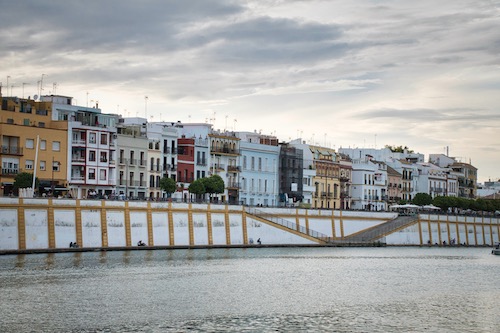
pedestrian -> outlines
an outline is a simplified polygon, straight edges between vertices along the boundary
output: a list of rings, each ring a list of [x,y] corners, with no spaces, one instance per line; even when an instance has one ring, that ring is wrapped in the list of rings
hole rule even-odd
[[[261,245],[261,241],[259,237],[258,239],[257,242],[260,246]]]

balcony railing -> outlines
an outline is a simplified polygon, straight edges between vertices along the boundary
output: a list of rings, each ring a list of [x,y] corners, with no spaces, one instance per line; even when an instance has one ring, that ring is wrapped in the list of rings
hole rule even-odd
[[[240,167],[238,166],[228,165],[227,171],[230,172],[240,172]]]
[[[240,150],[238,149],[220,148],[217,148],[213,147],[211,149],[211,153],[221,153],[225,154],[240,155]]]
[[[15,168],[2,168],[2,175],[15,175],[19,174],[20,170],[21,169]]]
[[[22,147],[14,146],[2,146],[1,148],[1,152],[2,154],[13,155],[23,155],[23,149]]]

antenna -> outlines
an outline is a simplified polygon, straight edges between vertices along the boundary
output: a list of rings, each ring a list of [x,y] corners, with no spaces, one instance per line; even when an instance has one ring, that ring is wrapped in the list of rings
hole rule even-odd
[[[145,116],[147,122],[147,110],[148,96],[145,96]]]
[[[40,84],[40,96],[43,92],[43,80],[44,76],[48,76],[46,74],[42,74]]]
[[[22,97],[24,100],[24,89],[25,85],[29,85],[29,83],[22,83]]]

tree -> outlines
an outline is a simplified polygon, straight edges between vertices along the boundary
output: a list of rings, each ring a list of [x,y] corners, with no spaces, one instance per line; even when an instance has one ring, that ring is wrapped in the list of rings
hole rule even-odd
[[[224,182],[222,178],[220,176],[216,175],[209,176],[211,177],[201,179],[205,188],[207,194],[208,192],[211,198],[213,194],[217,194],[224,193]]]
[[[25,188],[32,187],[33,183],[33,173],[21,172],[14,178],[14,182],[13,187],[16,191],[21,188]],[[35,188],[39,187],[39,182],[37,177],[35,180]]]
[[[177,188],[175,180],[171,179],[173,178],[164,177],[160,179],[160,188],[167,193],[168,197],[170,197],[172,193],[174,193],[175,192]]]
[[[426,193],[417,193],[414,197],[412,201],[413,204],[421,206],[427,205],[431,204],[433,200],[432,196]]]
[[[413,153],[414,151],[409,149],[407,146],[404,146],[404,147],[401,145],[399,146],[385,145],[385,148],[387,148],[391,150],[391,152],[404,153],[405,149],[408,153]]]
[[[202,180],[203,179],[198,179],[194,181],[189,185],[188,190],[190,193],[195,194],[197,198],[202,195],[206,193],[205,185],[204,184]]]

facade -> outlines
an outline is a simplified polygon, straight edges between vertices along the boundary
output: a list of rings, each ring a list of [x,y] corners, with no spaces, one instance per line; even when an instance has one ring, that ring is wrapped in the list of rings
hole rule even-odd
[[[147,158],[148,162],[147,179],[149,180],[148,187],[148,196],[150,200],[160,200],[162,197],[162,192],[160,188],[160,181],[162,177],[162,154],[161,145],[162,141],[154,138],[150,138],[148,132],[148,147]]]
[[[91,196],[110,196],[115,192],[116,180],[116,124],[119,116],[111,114],[103,114],[97,105],[93,107],[87,107],[72,105],[72,97],[56,95],[41,96],[41,101],[50,102],[52,106],[52,121],[67,121],[67,138],[68,146],[64,148],[67,168],[66,175],[68,182],[68,188],[73,197],[81,198]]]
[[[401,199],[402,201],[402,175],[390,166],[387,166],[388,183],[387,194],[387,200],[388,204],[392,205],[394,204],[398,204]]]
[[[120,198],[125,197],[131,199],[145,199],[148,195],[149,188],[148,181],[147,155],[149,147],[149,143],[146,132],[146,124],[123,124],[118,127],[117,141],[118,149],[118,180],[116,188],[116,192]]]
[[[468,163],[456,162],[449,166],[454,172],[458,173],[458,196],[472,199],[476,197],[477,185],[477,168]]]
[[[351,205],[351,187],[352,181],[351,183],[352,171],[352,159],[348,156],[344,154],[339,154],[339,162],[340,172],[339,176],[340,180],[340,198],[341,202],[340,205],[340,209],[344,210],[346,209],[350,209]]]
[[[446,170],[440,167],[430,163],[417,163],[419,172],[418,179],[417,187],[416,189],[417,193],[425,193],[429,194],[433,198],[440,196],[445,196],[447,193],[448,179],[447,175]]]
[[[376,161],[371,158],[371,156],[368,156],[363,159],[353,160],[352,171],[352,209],[376,211],[383,211],[387,210],[387,204],[386,200],[387,194],[387,165],[383,162]]]
[[[239,194],[240,186],[239,182],[240,174],[239,176],[240,170],[238,167],[238,163],[240,155],[240,139],[236,137],[235,132],[224,132],[212,131],[208,136],[210,144],[210,155],[211,159],[210,170],[211,175],[218,175],[223,179],[225,186],[224,194],[220,197],[222,202],[227,202],[230,204],[235,204],[239,203]]]
[[[316,171],[316,175],[313,180],[315,187],[315,192],[313,196],[313,208],[330,209],[336,209],[340,208],[340,167],[337,159],[337,155],[333,149],[316,146],[310,146],[309,148],[313,156],[314,167]]]
[[[278,202],[278,171],[279,149],[278,142],[275,137],[263,136],[257,133],[247,132],[237,132],[236,135],[241,139],[240,143],[241,155],[240,160],[242,165],[237,167],[241,169],[240,180],[240,204],[254,206],[276,206]]]
[[[1,144],[0,157],[1,163],[0,184],[0,196],[18,195],[13,190],[14,178],[21,172],[34,173],[39,180],[38,195],[58,196],[67,194],[68,148],[67,121],[52,120],[52,103],[47,101],[39,102],[29,99],[20,99],[16,97],[2,97],[0,86],[0,100],[1,104],[0,117],[0,138]]]
[[[304,154],[303,150],[295,147],[288,143],[280,143],[279,175],[279,197],[280,195],[279,205],[288,206],[302,201],[304,197],[303,194],[303,184]]]

